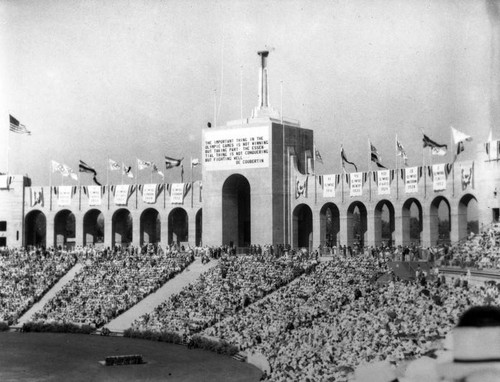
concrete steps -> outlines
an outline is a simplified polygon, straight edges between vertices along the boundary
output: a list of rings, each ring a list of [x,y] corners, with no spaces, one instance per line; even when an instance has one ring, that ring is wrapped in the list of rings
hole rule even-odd
[[[42,309],[44,305],[60,291],[67,283],[71,281],[84,265],[77,263],[36,303],[18,320],[17,326],[21,326],[25,323],[29,321],[34,314]]]
[[[111,332],[122,333],[131,326],[132,322],[144,314],[152,312],[155,308],[174,294],[179,293],[181,289],[197,280],[199,276],[213,267],[219,262],[212,260],[207,264],[203,265],[200,258],[198,258],[179,274],[167,282],[155,292],[149,295],[131,308],[105,325]]]

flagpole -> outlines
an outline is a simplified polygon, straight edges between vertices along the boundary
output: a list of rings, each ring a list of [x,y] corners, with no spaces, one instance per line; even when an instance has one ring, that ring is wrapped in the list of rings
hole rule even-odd
[[[138,175],[139,174],[138,163],[138,158],[136,158],[136,186],[139,182]]]
[[[342,156],[343,150],[343,144],[341,144],[341,159],[340,157],[341,161],[341,166],[340,168],[342,180],[342,204],[344,201],[344,177],[345,169],[343,166],[343,160]]]
[[[371,163],[371,142],[369,138],[368,139],[368,144],[369,148],[368,153],[369,157],[368,168],[368,174],[367,172],[368,177],[371,177],[372,166]],[[371,201],[371,181],[369,178],[369,201]]]
[[[109,157],[107,157],[106,170],[107,170],[106,173],[106,185],[109,185]]]
[[[49,180],[49,190],[50,208],[50,212],[52,209],[52,160],[50,163]]]
[[[396,158],[396,182],[397,180],[396,187],[396,200],[398,200],[399,194],[399,179],[398,181],[399,175],[399,169],[398,150],[398,138],[397,133],[395,138]],[[390,174],[389,175],[390,177]]]
[[[7,132],[7,174],[10,174],[10,168],[9,164],[10,156],[10,112],[9,115],[9,129]]]
[[[190,174],[191,194],[191,208],[193,208],[193,196],[194,192],[193,177],[193,166],[192,155],[190,158],[190,165],[191,169]]]
[[[243,126],[243,65],[241,65],[240,68],[240,115],[241,123]]]
[[[216,95],[217,97],[216,90],[216,89],[214,89],[214,126],[216,129],[217,125],[217,102]]]
[[[283,228],[282,226],[283,232],[283,245],[287,244],[287,240],[286,203],[286,196],[287,178],[288,174],[285,174],[285,168],[286,164],[285,159],[286,158],[285,153],[285,131],[283,121],[283,79],[280,82],[280,116],[282,131],[282,171],[284,172],[283,181]]]

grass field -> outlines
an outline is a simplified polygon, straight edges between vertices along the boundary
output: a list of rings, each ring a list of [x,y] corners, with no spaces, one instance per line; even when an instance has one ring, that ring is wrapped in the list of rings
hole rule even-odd
[[[262,372],[252,365],[237,361],[229,357],[198,349],[190,350],[183,346],[137,339],[70,334],[0,332],[0,381],[21,381],[25,382],[46,381],[149,381],[202,382],[206,381],[249,382],[259,381]],[[105,367],[99,363],[107,356],[141,354],[147,363],[142,365],[112,366]]]

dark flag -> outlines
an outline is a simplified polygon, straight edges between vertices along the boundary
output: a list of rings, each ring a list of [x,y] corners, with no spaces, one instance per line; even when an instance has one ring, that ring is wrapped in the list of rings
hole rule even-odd
[[[95,177],[97,174],[96,170],[81,160],[80,161],[79,168],[79,172],[81,172],[92,173]]]
[[[183,159],[176,159],[166,156],[165,157],[165,161],[166,169],[171,169],[171,168],[180,166],[181,163]]]
[[[81,160],[80,161],[79,168],[79,172],[81,172],[90,173],[94,175],[93,178],[94,183],[97,185],[101,186],[101,183],[96,179],[97,174],[96,170]]]
[[[25,125],[20,124],[20,122],[15,118],[11,115],[9,113],[10,123],[10,131],[15,133],[22,134],[26,134],[31,135],[31,133],[25,126]]]
[[[357,168],[357,166],[352,162],[348,161],[345,155],[345,153],[342,145],[341,147],[341,151],[342,165],[345,172],[345,163],[346,163],[350,164],[354,166],[356,172],[358,171]]]
[[[386,169],[386,167],[381,164],[380,161],[381,159],[379,154],[375,146],[370,142],[371,157],[371,161],[375,162],[379,168],[383,168]]]
[[[424,134],[423,135],[423,147],[430,147],[432,155],[437,155],[442,156],[446,155],[447,151],[447,145],[445,144],[440,144],[432,140]]]

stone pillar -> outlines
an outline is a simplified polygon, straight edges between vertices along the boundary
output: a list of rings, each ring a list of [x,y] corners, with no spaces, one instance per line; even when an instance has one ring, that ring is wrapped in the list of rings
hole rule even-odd
[[[345,245],[347,246],[352,244],[353,243],[348,243],[348,230],[351,223],[352,217],[348,217],[347,215],[341,215],[340,218],[340,225],[339,240],[339,244],[343,246]]]
[[[104,212],[105,219],[104,226],[104,245],[107,247],[111,247],[113,243],[112,226],[113,224],[112,219],[112,215],[109,211],[105,211],[107,212]]]
[[[375,224],[375,213],[373,209],[371,209],[367,211],[367,226],[366,239],[365,246],[376,246],[380,244],[381,243],[377,243],[377,239],[381,238],[380,237],[380,233],[381,229],[380,222],[376,222],[380,224]]]
[[[190,209],[188,213],[188,242],[191,247],[194,247],[196,244],[196,210]]]
[[[169,244],[168,239],[168,228],[169,230],[168,223],[168,218],[170,211],[171,210],[163,210],[161,214],[160,213],[161,225],[161,229],[160,240],[163,247],[164,247]]]
[[[132,222],[132,245],[135,246],[139,246],[141,237],[140,236],[140,214],[134,213],[131,212],[133,221]]]
[[[83,245],[83,228],[84,230],[83,217],[84,215],[80,213],[76,213],[78,214],[75,214],[75,245],[79,246]]]
[[[53,213],[48,213],[46,216],[46,246],[49,247],[55,247],[56,243],[55,233],[55,229],[54,218],[55,214]]]
[[[394,230],[394,246],[403,245],[404,240],[403,239],[403,222],[404,220],[402,215],[397,213],[402,211],[401,210],[401,209],[395,211],[395,215],[394,218],[395,220],[394,225],[395,223]]]

